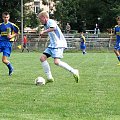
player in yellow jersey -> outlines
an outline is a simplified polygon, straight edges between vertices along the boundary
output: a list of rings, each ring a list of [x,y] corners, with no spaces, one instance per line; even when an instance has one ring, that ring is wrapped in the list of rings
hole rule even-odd
[[[86,40],[84,35],[84,31],[80,30],[82,31],[78,31],[80,32],[80,40],[81,44],[80,42],[80,48],[82,51],[83,55],[87,54],[86,53],[86,43],[85,45]]]
[[[11,57],[10,56],[12,49],[12,43],[14,40],[15,36],[17,36],[19,32],[19,28],[13,23],[12,24],[9,20],[10,18],[10,14],[8,12],[4,12],[2,15],[3,21],[4,22],[0,24],[0,52],[4,53],[3,54],[2,58],[2,62],[8,67],[9,71],[9,76],[11,76],[13,72],[13,68],[10,62],[11,61],[8,61],[7,57]]]
[[[117,24],[114,28],[114,33],[110,35],[116,35],[116,43],[114,47],[114,53],[115,53],[117,57],[119,62],[118,65],[120,65],[120,16],[119,16],[116,18]]]

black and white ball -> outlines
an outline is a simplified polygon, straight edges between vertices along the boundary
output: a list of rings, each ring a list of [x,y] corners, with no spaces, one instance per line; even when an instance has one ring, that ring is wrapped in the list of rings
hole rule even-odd
[[[35,84],[38,85],[45,85],[45,79],[42,77],[37,77],[35,80]]]

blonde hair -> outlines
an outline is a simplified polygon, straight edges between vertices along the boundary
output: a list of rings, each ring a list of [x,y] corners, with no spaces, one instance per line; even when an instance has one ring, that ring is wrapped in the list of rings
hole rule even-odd
[[[48,12],[44,11],[40,12],[38,15],[38,17],[43,16],[47,18],[49,18],[49,16]]]

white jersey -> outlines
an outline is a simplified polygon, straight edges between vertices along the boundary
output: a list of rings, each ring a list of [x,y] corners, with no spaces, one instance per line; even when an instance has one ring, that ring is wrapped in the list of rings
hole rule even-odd
[[[50,43],[48,47],[53,48],[67,48],[67,43],[65,38],[63,34],[55,21],[51,19],[50,18],[47,22],[46,26],[45,24],[45,29],[54,28],[55,30],[51,32],[48,33],[50,39]]]

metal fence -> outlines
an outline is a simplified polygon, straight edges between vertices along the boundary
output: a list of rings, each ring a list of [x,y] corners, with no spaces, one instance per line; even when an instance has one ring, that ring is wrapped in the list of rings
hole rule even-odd
[[[87,49],[92,50],[92,49],[96,50],[103,49],[113,49],[115,42],[116,41],[114,41],[109,38],[102,38],[92,37],[94,38],[90,37],[91,38],[87,37],[86,40],[86,45]],[[39,36],[35,37],[36,36],[29,38],[27,45],[30,51],[42,51],[48,46],[49,42],[47,37],[43,38],[39,38]],[[80,49],[79,45],[80,47],[80,38],[73,38],[75,37],[71,35],[70,37],[66,36],[65,36],[67,43],[68,49],[66,50],[78,50]],[[15,50],[19,48],[16,46],[21,45],[21,41],[19,37],[19,40],[15,41],[13,44],[13,49]]]

